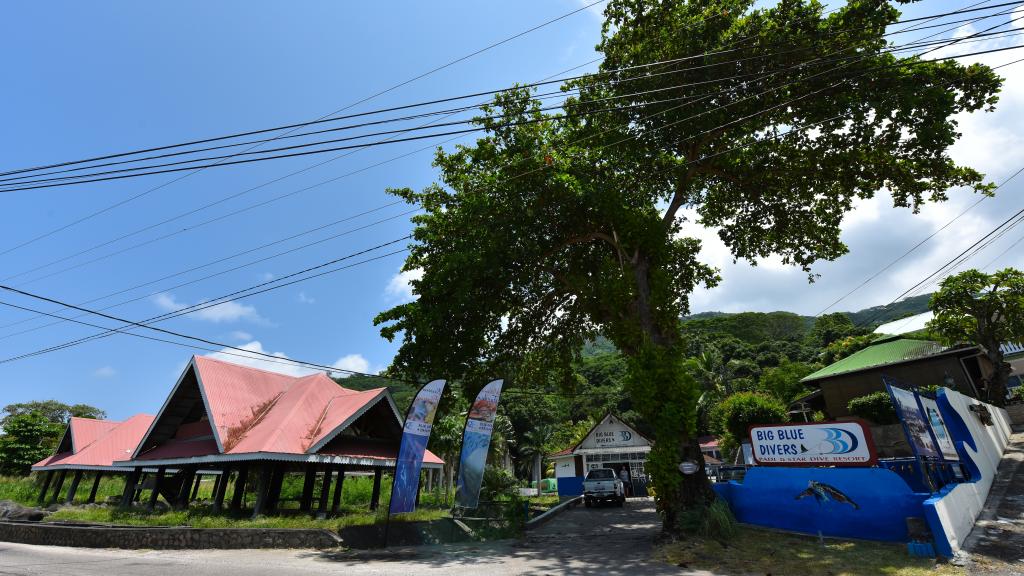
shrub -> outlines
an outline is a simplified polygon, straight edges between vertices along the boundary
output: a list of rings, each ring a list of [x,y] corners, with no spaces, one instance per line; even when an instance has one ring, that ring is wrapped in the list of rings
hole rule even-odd
[[[726,501],[721,498],[716,498],[709,507],[698,506],[684,512],[680,515],[679,526],[683,532],[693,534],[701,537],[713,539],[726,544],[737,536],[737,523]]]
[[[753,425],[782,423],[788,421],[788,413],[785,405],[779,400],[771,395],[753,392],[739,392],[728,397],[713,409],[711,420],[716,432],[721,435],[720,444],[724,455],[732,454],[742,441],[747,437],[749,427]]]
[[[749,427],[753,425],[782,423],[788,421],[788,413],[785,405],[775,397],[765,394],[753,392],[739,392],[728,397],[716,407],[713,413],[713,420],[717,432],[731,434],[734,438],[741,439],[746,437]]]
[[[890,397],[887,392],[880,391],[852,399],[848,402],[847,409],[853,415],[878,425],[895,424],[899,421]]]

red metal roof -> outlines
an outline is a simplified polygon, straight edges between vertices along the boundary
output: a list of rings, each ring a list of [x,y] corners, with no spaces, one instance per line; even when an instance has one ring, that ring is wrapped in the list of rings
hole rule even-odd
[[[74,447],[72,451],[56,454],[33,465],[33,469],[39,470],[54,466],[69,467],[112,467],[114,462],[128,459],[140,442],[154,419],[152,415],[140,414],[121,422],[106,420],[95,420],[79,418],[72,418],[69,425]]]
[[[317,444],[333,437],[371,407],[380,402],[389,403],[386,388],[362,391],[344,388],[323,373],[296,377],[235,364],[207,357],[196,356],[194,360],[198,384],[208,407],[208,417],[221,446],[213,439],[189,439],[190,433],[178,433],[176,439],[169,440],[140,455],[137,459],[149,461],[215,455],[268,454],[305,455],[316,453]],[[395,454],[377,456],[356,454],[336,454],[332,450],[332,455],[361,456],[394,459]],[[436,455],[430,454],[424,461],[432,463],[443,463]]]

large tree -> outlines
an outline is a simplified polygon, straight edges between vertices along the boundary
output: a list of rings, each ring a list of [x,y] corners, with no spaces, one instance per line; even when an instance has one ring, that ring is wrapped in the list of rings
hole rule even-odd
[[[701,512],[715,497],[704,474],[681,475],[680,461],[704,462],[695,438],[698,385],[685,369],[681,317],[688,313],[691,292],[720,282],[716,270],[699,260],[700,242],[683,231],[687,219],[715,229],[735,257],[753,261],[775,254],[810,273],[812,263],[845,254],[839,226],[855,200],[887,188],[895,204],[916,209],[926,202],[944,200],[949,187],[962,186],[989,193],[982,174],[952,162],[946,151],[958,136],[954,115],[993,106],[1001,80],[986,66],[898,58],[888,51],[884,31],[900,14],[884,0],[854,0],[827,16],[817,0],[785,0],[770,8],[754,9],[752,1],[611,0],[598,49],[605,56],[599,72],[566,86],[579,92],[565,104],[566,117],[548,116],[525,89],[501,93],[478,121],[487,132],[475,144],[436,154],[441,182],[418,192],[406,188],[392,192],[422,207],[405,269],[424,272],[412,285],[419,299],[378,315],[385,338],[403,338],[394,369],[421,376],[443,374],[477,386],[496,370],[524,389],[539,381],[574,383],[571,369],[584,343],[601,333],[627,357],[626,390],[637,412],[653,430],[655,443],[647,463],[666,531],[678,531],[682,513]],[[691,58],[649,68],[631,67],[687,57]]]
[[[28,475],[31,469],[31,465],[52,454],[65,427],[50,420],[39,412],[28,412],[8,417],[4,425],[4,433],[0,437],[0,475]]]
[[[1007,383],[1011,370],[1010,365],[1004,361],[1001,344],[1024,342],[1024,271],[1008,268],[991,274],[972,269],[946,278],[941,282],[940,287],[931,297],[930,306],[935,315],[928,327],[940,335],[947,344],[970,342],[981,346],[995,368],[985,387],[985,400],[1001,406],[1006,400]]]
[[[43,401],[33,401],[6,405],[0,413],[0,427],[4,427],[10,418],[21,415],[36,412],[51,422],[61,424],[67,424],[71,417],[101,419],[106,417],[106,413],[102,410],[93,406],[85,404],[70,405],[54,400],[47,400]]]

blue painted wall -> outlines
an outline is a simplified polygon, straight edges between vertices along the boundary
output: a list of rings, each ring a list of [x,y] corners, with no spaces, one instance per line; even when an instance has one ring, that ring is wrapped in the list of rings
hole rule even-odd
[[[727,501],[739,522],[809,534],[887,541],[908,541],[906,520],[909,516],[924,519],[923,503],[931,494],[914,492],[898,474],[882,468],[829,468],[753,467],[748,469],[743,483],[734,481],[714,485],[717,493]],[[813,496],[796,498],[808,488],[810,481],[823,483],[840,491],[857,504],[857,508],[849,504],[831,500],[820,502]]]
[[[578,496],[583,494],[583,477],[563,477],[557,479],[559,496]]]

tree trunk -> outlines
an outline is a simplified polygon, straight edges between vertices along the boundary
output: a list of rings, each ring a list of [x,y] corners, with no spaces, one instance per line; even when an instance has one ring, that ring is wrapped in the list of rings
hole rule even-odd
[[[539,493],[542,474],[543,456],[541,452],[537,452],[535,455],[534,467],[534,480]]]
[[[986,346],[986,355],[994,366],[994,371],[987,388],[987,400],[988,402],[1001,407],[1005,405],[1009,377],[1012,371],[1011,365],[1005,362],[1001,351],[998,344],[991,346]]]
[[[661,284],[652,280],[651,270],[655,268],[643,254],[637,254],[633,268],[636,292],[628,314],[637,322],[632,329],[617,331],[612,340],[628,358],[629,368],[625,388],[636,409],[654,430],[654,441],[646,466],[655,489],[657,509],[662,516],[664,532],[677,534],[685,530],[693,517],[700,518],[715,499],[715,493],[705,472],[704,459],[696,439],[697,407],[701,391],[699,383],[685,371],[678,316],[669,302],[675,296],[661,293]],[[688,461],[697,467],[693,474],[682,474],[680,464]]]

